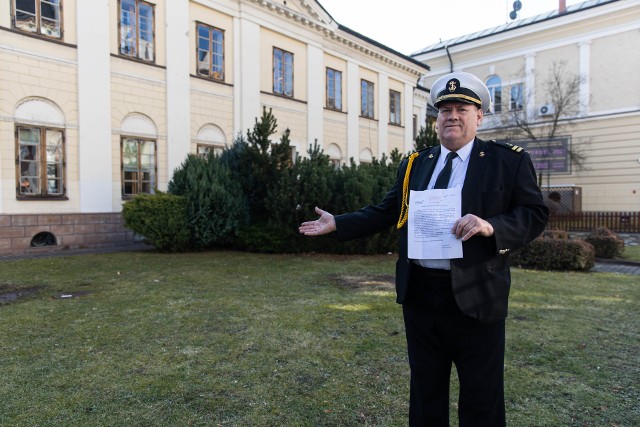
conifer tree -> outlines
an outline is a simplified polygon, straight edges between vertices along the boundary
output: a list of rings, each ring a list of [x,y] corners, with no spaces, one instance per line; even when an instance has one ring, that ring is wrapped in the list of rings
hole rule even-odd
[[[256,118],[254,128],[247,131],[246,145],[239,153],[237,173],[245,194],[248,198],[252,221],[265,220],[267,215],[265,202],[272,187],[277,183],[279,171],[291,167],[292,163],[289,133],[285,131],[277,144],[271,141],[271,136],[277,132],[277,120],[270,109],[263,108],[261,118]]]
[[[415,150],[418,151],[422,149],[431,147],[439,144],[438,136],[435,127],[435,118],[431,117],[427,115],[425,122],[425,126],[421,127],[420,128],[417,135],[415,139]]]

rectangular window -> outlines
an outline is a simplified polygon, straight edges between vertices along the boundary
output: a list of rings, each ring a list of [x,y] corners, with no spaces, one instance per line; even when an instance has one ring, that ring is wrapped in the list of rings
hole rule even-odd
[[[389,120],[390,124],[401,125],[401,93],[393,90],[390,90],[389,95],[389,106],[390,116]]]
[[[519,110],[524,108],[524,84],[520,83],[521,84],[512,85],[510,92],[510,110]]]
[[[32,33],[54,38],[62,38],[61,11],[61,0],[13,0],[13,7],[14,14],[13,19],[13,24],[14,28]]]
[[[363,79],[361,81],[361,117],[373,118],[375,117],[374,112],[374,84]]]
[[[62,130],[50,128],[18,126],[17,131],[17,161],[18,165],[17,172],[17,196],[64,196],[64,135]]]
[[[495,114],[497,114],[501,113],[502,103],[502,95],[501,88],[499,87],[492,87],[494,88],[489,88],[491,99],[493,100],[491,112]]]
[[[293,97],[293,54],[277,48],[273,48],[273,92],[279,94],[290,97]]]
[[[326,69],[327,92],[326,96],[327,100],[327,108],[338,110],[342,111],[342,72],[329,68]]]
[[[202,157],[206,157],[210,154],[216,155],[220,155],[224,152],[224,148],[225,147],[221,146],[206,144],[197,144],[197,155]]]
[[[122,168],[122,193],[123,197],[133,196],[137,194],[152,194],[156,187],[156,173],[157,169],[156,160],[156,142],[153,140],[147,140],[138,138],[124,137],[121,142]]]
[[[497,114],[501,113],[502,101],[502,81],[500,77],[496,75],[491,75],[486,81],[486,85],[490,93],[490,96],[493,101],[491,107],[491,113]]]
[[[417,115],[414,114],[412,117],[412,126],[413,124],[412,133],[412,139],[415,140],[417,136],[418,132],[418,120]]]
[[[217,80],[224,80],[224,31],[204,24],[197,24],[197,31],[198,36],[197,45],[197,71],[198,75],[205,76]]]
[[[150,62],[154,61],[155,54],[154,47],[154,6],[141,0],[120,0],[120,54]]]

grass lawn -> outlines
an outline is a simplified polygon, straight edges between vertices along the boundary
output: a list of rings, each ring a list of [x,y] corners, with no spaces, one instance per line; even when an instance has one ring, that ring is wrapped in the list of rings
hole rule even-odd
[[[623,251],[622,255],[622,259],[636,261],[640,262],[640,245],[638,245],[632,246],[626,245]]]
[[[396,256],[350,257],[270,255],[223,252],[182,254],[124,253],[59,257],[0,262],[0,295],[21,291],[29,295],[12,302],[0,302],[0,426],[405,426],[407,422],[409,378],[401,310],[390,286]],[[600,273],[554,273],[514,270],[510,317],[507,323],[506,395],[509,426],[640,426],[640,305],[639,277]],[[457,381],[452,377],[451,425],[458,425],[455,413]]]

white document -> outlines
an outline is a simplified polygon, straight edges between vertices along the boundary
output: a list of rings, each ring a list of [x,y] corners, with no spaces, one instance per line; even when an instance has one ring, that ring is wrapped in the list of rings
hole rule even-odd
[[[463,257],[462,240],[457,238],[451,232],[454,222],[461,217],[461,187],[444,189],[419,191],[410,191],[408,219],[408,258],[413,259],[451,259]]]

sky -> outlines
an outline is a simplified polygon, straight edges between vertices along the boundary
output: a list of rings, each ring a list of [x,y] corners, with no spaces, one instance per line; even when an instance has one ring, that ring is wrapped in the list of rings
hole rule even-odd
[[[511,22],[509,15],[513,8],[514,0],[357,0],[318,0],[321,4],[337,22],[404,54],[409,55],[423,48],[438,42]],[[521,19],[557,9],[560,0],[520,0],[522,6],[517,19]],[[566,0],[567,7],[584,0]]]

